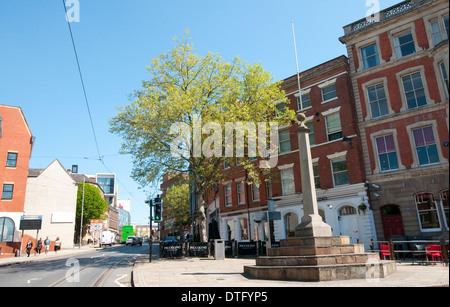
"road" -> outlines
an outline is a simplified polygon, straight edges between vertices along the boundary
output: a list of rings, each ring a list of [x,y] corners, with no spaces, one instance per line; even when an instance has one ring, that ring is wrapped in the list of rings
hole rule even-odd
[[[142,246],[128,246],[120,245],[109,248],[100,249],[93,252],[85,253],[76,255],[45,260],[45,256],[41,255],[42,260],[25,263],[17,264],[5,267],[0,267],[0,287],[107,287],[131,287],[131,274],[136,258],[147,253],[147,256],[149,247],[147,243]]]

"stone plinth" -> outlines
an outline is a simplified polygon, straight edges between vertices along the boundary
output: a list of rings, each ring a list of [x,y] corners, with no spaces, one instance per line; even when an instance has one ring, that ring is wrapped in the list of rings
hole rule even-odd
[[[396,271],[396,266],[395,261],[380,261],[378,253],[365,253],[363,244],[349,244],[349,238],[345,236],[330,236],[328,237],[316,237],[294,238],[282,240],[279,248],[271,248],[268,252],[268,256],[256,258],[256,266],[248,266],[244,267],[244,273],[249,276],[261,279],[303,281],[325,281],[355,279],[362,279],[383,278]]]

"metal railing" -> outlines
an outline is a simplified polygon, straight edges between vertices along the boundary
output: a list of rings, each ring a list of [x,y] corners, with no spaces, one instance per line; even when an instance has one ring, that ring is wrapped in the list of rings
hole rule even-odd
[[[358,242],[362,244],[365,243],[370,243],[370,249],[366,248],[366,252],[380,253],[380,258],[382,258],[382,252],[391,260],[394,260],[398,262],[409,262],[413,264],[433,264],[440,263],[448,265],[449,263],[449,240],[444,239],[438,240],[391,240],[387,241],[382,241]],[[427,248],[431,245],[438,245],[440,248],[434,252],[440,255],[440,260],[434,260]],[[388,245],[388,250],[384,250],[380,247],[383,245]]]

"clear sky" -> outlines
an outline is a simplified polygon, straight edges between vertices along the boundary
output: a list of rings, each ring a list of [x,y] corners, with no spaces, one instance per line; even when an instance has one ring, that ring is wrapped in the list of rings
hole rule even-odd
[[[131,221],[140,224],[148,223],[148,208],[144,201],[151,195],[159,194],[153,187],[140,188],[131,178],[132,157],[118,155],[121,139],[109,132],[108,120],[117,114],[117,106],[129,104],[128,95],[135,89],[140,89],[142,80],[147,80],[148,74],[144,67],[150,64],[150,60],[174,47],[173,37],[182,35],[187,28],[198,53],[217,52],[226,60],[238,55],[249,63],[261,63],[276,81],[295,75],[296,69],[291,20],[294,22],[301,71],[347,53],[345,47],[337,39],[342,36],[344,26],[365,17],[370,5],[366,7],[366,0],[321,0],[317,1],[289,0],[173,0],[164,1],[144,0],[80,0],[79,21],[71,23],[100,153],[107,168],[99,160],[85,159],[98,157],[66,19],[63,0],[0,0],[0,104],[21,106],[36,140],[30,164],[30,168],[45,168],[56,158],[67,168],[78,164],[80,173],[92,174],[114,172],[119,180],[119,199],[131,199]],[[381,10],[400,2],[396,0],[379,0]]]

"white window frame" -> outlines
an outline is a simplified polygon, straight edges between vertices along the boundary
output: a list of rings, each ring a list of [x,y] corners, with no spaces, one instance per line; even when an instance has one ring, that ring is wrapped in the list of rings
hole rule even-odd
[[[343,134],[342,133],[342,123],[341,119],[340,114],[339,112],[336,112],[325,115],[323,114],[325,117],[325,121],[327,137],[327,141],[329,142],[341,139]],[[341,137],[330,140],[330,134],[328,125],[328,121],[327,119],[331,116],[332,116],[336,115],[336,113],[339,118],[340,130],[333,133],[331,134],[334,134],[341,133]]]
[[[238,181],[240,182],[236,182],[237,193],[238,205],[245,205],[246,203],[246,182],[244,181]],[[240,190],[243,188],[243,191]],[[242,194],[244,195],[241,195]],[[241,199],[242,198],[244,199]]]
[[[290,136],[290,132],[289,129],[278,130],[279,150],[279,154],[288,153],[292,151]],[[282,143],[286,143],[288,142],[289,144],[289,150],[283,151],[281,151],[282,146],[281,145]],[[288,137],[287,140],[283,140],[282,142],[281,135],[287,134]]]
[[[375,84],[367,86],[365,90],[366,90],[367,97],[368,101],[367,100],[368,106],[369,108],[368,113],[370,113],[370,118],[372,119],[379,118],[390,115],[390,107],[388,99],[388,95],[386,93],[385,83],[384,82],[380,82]],[[375,89],[381,85],[383,89],[385,97],[384,99],[386,104],[387,113],[383,114],[381,114],[378,116],[374,116],[372,112],[372,103],[377,103],[379,110],[380,101],[383,100],[379,98],[377,93],[377,99],[376,101],[372,101],[370,100],[369,91],[370,88],[375,87]]]
[[[326,85],[321,88],[322,99],[322,103],[326,103],[327,102],[332,101],[338,98],[336,83],[334,81],[334,83]],[[335,96],[331,98],[325,99],[324,96],[324,90],[329,88],[331,87],[334,86],[335,90],[334,89]],[[328,95],[333,92],[329,92],[331,93],[327,93],[327,95]]]
[[[346,157],[338,157],[340,158],[332,159],[330,160],[331,174],[332,172],[333,185],[334,187],[345,186],[350,184],[350,180],[348,170],[348,165]],[[348,181],[347,183],[336,185],[335,176],[335,174],[345,173],[342,171],[336,173],[334,172],[333,163],[338,162],[343,162],[341,161],[345,161],[347,168],[345,172],[347,173]]]
[[[379,170],[381,173],[385,173],[399,170],[400,168],[399,154],[397,148],[396,136],[393,134],[385,134],[381,135],[374,137],[374,145],[378,162]],[[387,170],[382,170],[381,167],[380,155],[378,145],[377,139],[386,137],[388,136],[392,136],[394,144],[395,152],[394,150],[397,160],[397,168],[390,168]]]
[[[394,48],[397,60],[398,59],[403,58],[403,57],[414,54],[418,52],[418,49],[416,45],[416,38],[415,38],[413,29],[409,29],[398,33],[393,36],[394,44]],[[411,35],[413,44],[414,46],[414,52],[407,55],[404,55],[402,51],[402,46],[407,45],[405,44],[400,44],[399,38],[407,35]],[[412,42],[409,40],[408,44]]]
[[[373,43],[363,46],[365,47],[360,47],[361,58],[362,62],[363,66],[362,64],[364,70],[367,70],[371,68],[376,67],[380,65],[380,60],[378,46],[376,42],[373,42]],[[363,50],[372,46],[374,46],[375,44],[376,51],[377,52],[373,55],[366,57],[363,56]],[[376,57],[377,61],[376,60],[377,64],[376,65],[368,67],[367,68],[366,63],[369,64],[365,61],[370,58],[372,57]]]
[[[231,184],[224,184],[224,193],[225,207],[232,207],[232,189]],[[228,193],[228,188],[229,190],[229,196]],[[228,201],[229,199],[229,203]]]
[[[260,188],[253,183],[251,186],[251,192],[252,202],[259,202],[261,199]],[[255,191],[259,191],[258,192],[259,197],[257,198],[255,198]]]
[[[280,170],[280,174],[282,190],[282,195],[285,196],[291,195],[295,194],[295,180],[294,176],[293,169],[291,166],[290,168],[282,169]]]
[[[419,225],[421,232],[431,232],[440,231],[442,227],[441,224],[440,218],[440,214],[438,209],[436,199],[435,199],[433,194],[431,193],[426,192],[422,193],[419,193],[414,195],[414,201],[416,209]],[[422,227],[422,223],[420,217],[420,212],[422,212],[423,211],[433,211],[437,215],[437,219],[439,226],[438,228],[424,228]],[[424,194],[429,194],[433,197],[434,207],[436,209],[419,210],[417,199],[419,195],[423,195]]]

